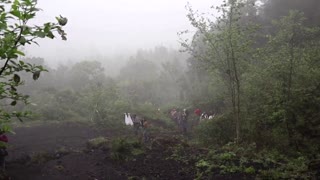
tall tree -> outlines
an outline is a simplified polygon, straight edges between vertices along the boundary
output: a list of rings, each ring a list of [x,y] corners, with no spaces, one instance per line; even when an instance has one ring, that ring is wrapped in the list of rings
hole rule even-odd
[[[203,16],[197,17],[196,13],[190,8],[189,19],[192,25],[198,29],[198,39],[200,39],[204,48],[194,47],[185,43],[181,44],[185,47],[199,60],[206,62],[205,64],[209,67],[210,74],[215,74],[214,78],[221,78],[223,81],[228,91],[226,98],[230,100],[233,117],[236,128],[236,141],[238,142],[240,138],[241,114],[241,86],[242,76],[246,70],[246,64],[250,57],[250,49],[252,41],[251,39],[252,29],[245,25],[241,25],[239,20],[240,20],[242,13],[241,11],[244,5],[243,1],[233,0],[224,3],[221,7],[216,8],[221,12],[221,16],[214,20],[204,18]]]
[[[304,13],[306,18],[304,22],[305,24],[310,25],[320,25],[319,21],[318,20],[320,17],[320,1],[316,0],[264,0],[263,8],[261,10],[260,14],[263,18],[265,21],[269,21],[270,22],[275,19],[278,19],[288,14],[290,10],[296,10]]]
[[[273,23],[277,34],[269,36],[269,41],[265,49],[264,61],[268,63],[264,68],[270,73],[264,75],[271,78],[274,95],[273,93],[274,103],[279,107],[274,113],[278,114],[276,117],[284,123],[287,131],[289,143],[297,148],[299,147],[300,134],[299,133],[298,127],[300,123],[305,124],[305,119],[302,118],[300,112],[306,107],[301,107],[302,100],[307,95],[306,92],[315,88],[320,84],[313,79],[319,79],[319,63],[315,62],[319,60],[319,37],[316,36],[319,32],[318,28],[310,27],[304,25],[305,20],[303,13],[296,11],[290,11],[288,15]],[[313,97],[318,97],[315,93]]]

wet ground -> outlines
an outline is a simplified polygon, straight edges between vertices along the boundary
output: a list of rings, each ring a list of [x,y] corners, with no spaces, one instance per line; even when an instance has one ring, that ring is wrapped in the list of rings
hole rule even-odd
[[[98,137],[104,137],[108,139],[116,138],[124,134],[117,131],[106,129],[97,128],[88,124],[70,123],[52,123],[50,124],[43,124],[27,127],[20,127],[13,130],[17,133],[9,136],[10,146],[8,149],[9,155],[7,158],[7,174],[13,180],[107,180],[140,179],[187,180],[191,180],[195,179],[197,173],[195,164],[190,157],[196,157],[204,153],[190,146],[183,142],[179,138],[175,138],[175,132],[169,133],[151,134],[151,139],[149,143],[144,145],[144,153],[125,161],[121,161],[111,158],[110,153],[110,148],[106,148],[88,149],[87,142],[91,139]],[[176,153],[187,153],[189,157],[188,160],[173,158]],[[216,179],[237,179],[237,177],[222,177],[216,176]],[[133,136],[132,131],[126,136]]]

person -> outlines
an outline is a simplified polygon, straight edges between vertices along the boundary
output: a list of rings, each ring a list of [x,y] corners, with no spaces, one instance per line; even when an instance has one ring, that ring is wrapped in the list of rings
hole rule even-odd
[[[194,113],[198,116],[200,117],[202,112],[198,107],[197,109],[195,109]]]
[[[132,114],[131,117],[133,123],[134,133],[136,135],[138,135],[138,133],[140,126],[140,119],[135,115],[137,114]]]
[[[200,123],[208,119],[209,117],[207,113],[205,112],[203,112],[200,117]]]
[[[145,143],[149,141],[149,135],[148,128],[150,124],[149,123],[147,119],[143,118],[142,118],[140,122],[141,123],[142,133],[143,142]]]
[[[175,108],[170,111],[170,115],[171,119],[175,122],[174,123],[178,124],[179,122],[179,111],[178,113],[177,108],[176,110]]]
[[[210,111],[209,114],[209,115],[208,119],[212,119],[216,116],[215,115],[214,111]]]
[[[184,134],[187,132],[187,122],[189,113],[188,113],[187,109],[183,109],[183,112],[181,114],[181,118],[180,123],[181,129]]]
[[[8,142],[8,137],[5,135],[3,131],[0,131],[0,166],[2,170],[5,170],[5,158],[8,154],[7,150],[6,149],[6,145]]]

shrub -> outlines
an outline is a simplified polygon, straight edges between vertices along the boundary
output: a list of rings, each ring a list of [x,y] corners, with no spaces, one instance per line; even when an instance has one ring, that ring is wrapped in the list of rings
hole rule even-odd
[[[108,147],[110,141],[108,141],[110,140],[104,137],[96,137],[98,138],[90,139],[87,143],[87,148],[89,149],[93,149],[104,148]]]
[[[231,118],[226,115],[224,116],[216,117],[213,119],[205,121],[199,124],[199,125],[196,129],[195,133],[200,143],[204,144],[206,146],[214,146],[218,145],[220,146],[232,141],[233,141],[235,129]]]
[[[127,160],[133,157],[134,156],[144,153],[142,145],[140,142],[134,140],[130,140],[125,138],[118,138],[111,141],[111,158],[117,160]]]

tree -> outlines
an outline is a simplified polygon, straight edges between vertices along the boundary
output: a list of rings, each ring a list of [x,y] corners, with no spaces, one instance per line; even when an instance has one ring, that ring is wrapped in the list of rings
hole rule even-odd
[[[48,22],[41,25],[30,25],[30,20],[34,19],[38,11],[41,11],[37,6],[37,0],[16,0],[12,1],[6,0],[0,0],[0,59],[1,63],[0,76],[1,81],[0,84],[0,99],[3,105],[0,109],[0,124],[4,125],[4,123],[9,121],[12,117],[16,117],[21,120],[22,116],[27,115],[27,113],[17,112],[9,112],[5,106],[8,105],[15,106],[19,100],[28,103],[28,96],[20,93],[16,88],[24,83],[19,74],[17,73],[22,72],[26,72],[32,74],[33,79],[36,80],[39,78],[41,72],[46,70],[43,66],[27,63],[25,61],[17,59],[21,56],[25,56],[21,49],[23,46],[31,44],[38,44],[36,40],[39,38],[48,38],[53,39],[58,35],[64,40],[66,40],[66,34],[61,27],[67,24],[67,19],[61,16],[56,18],[58,22],[56,23]],[[2,130],[8,130],[7,126],[2,126]]]
[[[74,65],[70,70],[70,72],[71,76],[68,78],[71,78],[69,83],[73,89],[79,89],[84,88],[87,86],[98,86],[102,84],[105,79],[104,69],[99,61],[82,61],[75,64]]]
[[[262,19],[267,22],[264,23],[271,23],[272,20],[278,19],[288,14],[290,10],[296,10],[304,13],[305,18],[307,19],[303,22],[308,25],[320,25],[318,20],[320,17],[319,6],[320,8],[320,1],[316,0],[267,0],[263,0],[264,2],[263,8],[261,12]]]
[[[268,121],[262,123],[271,125],[273,129],[277,129],[287,136],[287,140],[289,144],[297,149],[306,142],[303,138],[312,139],[315,133],[313,132],[320,126],[319,113],[313,109],[319,107],[319,94],[316,89],[319,88],[319,74],[320,70],[319,61],[319,35],[319,28],[305,26],[305,19],[303,13],[296,11],[289,11],[288,15],[280,19],[273,22],[275,33],[274,35],[268,34],[268,42],[263,49],[263,53],[260,57],[260,65],[255,67],[258,69],[257,76],[265,85],[256,89],[261,92],[257,92],[254,94],[260,94],[260,100],[258,102],[265,105],[263,110],[258,110],[270,113],[258,119],[267,119]],[[252,82],[251,86],[258,85],[258,82]],[[255,110],[260,109],[255,107],[251,108]],[[259,117],[256,113],[255,118]]]
[[[253,34],[255,28],[250,28],[249,23],[245,24],[241,24],[240,20],[243,13],[244,1],[238,0],[231,0],[227,2],[225,1],[221,6],[216,8],[223,14],[213,21],[202,16],[198,16],[190,7],[188,17],[193,26],[198,29],[198,34],[195,35],[198,40],[202,41],[199,46],[194,46],[183,43],[182,45],[187,48],[188,51],[199,60],[205,62],[206,68],[210,73],[212,78],[218,78],[222,80],[227,91],[226,98],[231,104],[232,114],[236,129],[236,141],[238,142],[240,138],[241,120],[241,89],[243,78],[242,78],[246,71],[246,67],[251,55],[252,39],[251,34]]]

